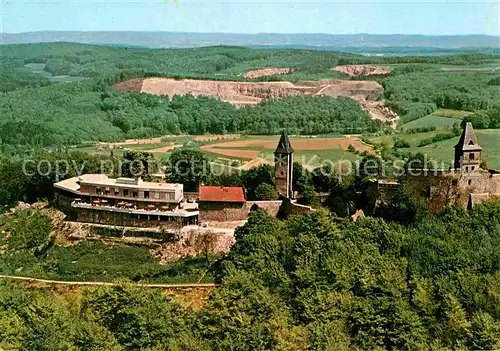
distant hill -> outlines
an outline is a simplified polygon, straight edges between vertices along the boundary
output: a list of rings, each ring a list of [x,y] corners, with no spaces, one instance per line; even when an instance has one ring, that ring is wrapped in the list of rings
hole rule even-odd
[[[149,47],[157,48],[162,47],[169,47],[182,48],[219,45],[254,46],[265,46],[295,48],[319,48],[323,49],[360,48],[414,47],[449,49],[480,48],[498,49],[500,45],[500,37],[483,35],[455,35],[437,36],[415,35],[401,35],[397,34],[389,35],[358,34],[348,35],[326,34],[274,34],[270,33],[252,34],[160,32],[129,32],[107,31],[87,32],[65,31],[41,31],[11,34],[7,33],[0,33],[0,43],[5,44],[35,43],[44,42],[71,42],[92,44]]]

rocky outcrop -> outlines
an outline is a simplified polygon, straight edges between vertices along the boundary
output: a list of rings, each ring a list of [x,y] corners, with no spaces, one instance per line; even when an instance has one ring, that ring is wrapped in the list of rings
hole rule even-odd
[[[350,97],[358,101],[363,108],[368,111],[373,118],[382,120],[396,125],[397,116],[380,102],[369,101],[370,96],[383,91],[383,87],[377,81],[357,81],[326,79],[315,81],[300,81],[295,84],[290,82],[243,82],[183,79],[179,80],[168,78],[147,78],[143,79],[134,79],[114,85],[118,89],[160,95],[167,95],[171,98],[175,95],[190,95],[197,96],[201,95],[213,97],[232,104],[238,107],[248,105],[256,105],[264,99],[275,99],[289,96],[306,95],[311,95],[337,97]]]
[[[342,65],[334,67],[334,70],[341,72],[351,77],[373,76],[374,75],[386,75],[392,72],[391,68],[387,66],[381,66],[359,65]]]
[[[264,69],[253,70],[246,73],[245,73],[244,77],[249,79],[262,77],[269,76],[288,74],[295,72],[295,69],[289,68],[262,68]]]

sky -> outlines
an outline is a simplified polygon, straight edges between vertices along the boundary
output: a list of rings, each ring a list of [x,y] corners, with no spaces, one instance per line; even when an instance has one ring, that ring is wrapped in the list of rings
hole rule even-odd
[[[184,32],[251,33],[315,33],[348,34],[364,33],[377,34],[418,34],[433,35],[478,34],[500,35],[500,10],[499,1],[435,1],[431,0],[417,1],[400,0],[328,1],[265,0],[255,1],[203,0],[119,0],[33,0],[29,1],[17,0],[0,0],[0,32],[11,33],[46,30],[71,31],[161,31]]]

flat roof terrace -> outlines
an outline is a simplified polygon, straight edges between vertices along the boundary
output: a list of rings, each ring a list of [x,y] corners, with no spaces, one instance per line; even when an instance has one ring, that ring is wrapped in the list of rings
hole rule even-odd
[[[79,191],[81,184],[91,185],[99,187],[117,188],[115,187],[130,189],[158,191],[168,191],[183,190],[183,184],[173,183],[144,182],[140,179],[124,178],[110,178],[103,174],[85,174],[80,176],[67,179],[54,184],[54,187],[72,192]]]

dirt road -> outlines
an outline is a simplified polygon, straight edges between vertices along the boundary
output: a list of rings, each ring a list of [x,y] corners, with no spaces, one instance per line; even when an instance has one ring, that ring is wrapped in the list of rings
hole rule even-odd
[[[0,275],[0,279],[7,279],[12,280],[33,282],[54,285],[56,284],[61,285],[86,286],[119,286],[124,283],[105,282],[87,281],[67,281],[51,280],[28,277],[18,276]],[[155,288],[181,289],[184,288],[200,288],[215,287],[215,283],[180,283],[176,284],[158,283],[134,283],[128,282],[125,284],[129,284],[140,287]]]

